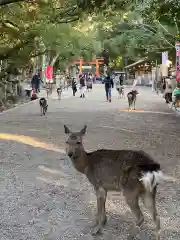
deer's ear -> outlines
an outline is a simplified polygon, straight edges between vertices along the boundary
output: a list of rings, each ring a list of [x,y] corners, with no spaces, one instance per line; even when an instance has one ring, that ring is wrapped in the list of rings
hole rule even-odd
[[[70,134],[71,132],[67,126],[65,124],[64,127],[65,134]]]
[[[85,135],[87,127],[87,125],[85,125],[83,129],[80,131],[81,135]]]

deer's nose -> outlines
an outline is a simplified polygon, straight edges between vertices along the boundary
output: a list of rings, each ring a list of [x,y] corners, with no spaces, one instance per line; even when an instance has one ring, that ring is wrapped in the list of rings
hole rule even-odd
[[[73,155],[73,153],[71,152],[67,154],[69,155],[68,156],[71,158]]]

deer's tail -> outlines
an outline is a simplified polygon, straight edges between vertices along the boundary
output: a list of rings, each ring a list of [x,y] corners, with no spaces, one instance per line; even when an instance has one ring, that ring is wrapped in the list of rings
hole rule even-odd
[[[160,170],[157,171],[147,172],[144,173],[140,179],[140,180],[143,184],[146,190],[150,192],[154,191],[153,190],[157,185],[158,184],[164,181],[165,182],[176,182],[176,179],[170,176],[166,175]]]

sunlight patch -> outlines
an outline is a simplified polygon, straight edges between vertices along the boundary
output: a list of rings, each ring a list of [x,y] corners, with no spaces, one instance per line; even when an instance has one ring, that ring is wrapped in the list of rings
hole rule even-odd
[[[39,141],[36,139],[28,136],[20,135],[10,134],[4,133],[0,133],[0,139],[3,140],[14,141],[18,142],[35,147],[40,148],[41,148],[52,151],[63,153],[65,153],[66,152],[62,149],[60,149],[52,144],[47,143]]]

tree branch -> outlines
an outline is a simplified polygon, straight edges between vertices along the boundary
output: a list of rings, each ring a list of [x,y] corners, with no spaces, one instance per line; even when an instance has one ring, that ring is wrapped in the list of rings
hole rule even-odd
[[[2,21],[2,24],[6,27],[10,27],[6,24],[9,24],[13,26],[13,27],[18,29],[19,31],[19,29],[18,25],[8,20],[4,20],[6,21]]]
[[[56,22],[60,24],[67,23],[71,23],[76,21],[79,20],[79,16],[76,16],[76,17],[69,19],[63,19]]]
[[[0,0],[0,6],[4,6],[12,3],[23,2],[24,1],[25,3],[25,0]],[[26,2],[27,2],[27,1],[26,0]]]
[[[78,6],[77,5],[73,5],[75,6],[70,7],[65,10],[63,10],[58,14],[54,16],[53,17],[52,21],[58,23],[69,23],[75,21],[79,19],[79,15],[80,15],[78,11],[75,10],[78,10]],[[74,18],[72,19],[74,20],[69,20],[70,17]],[[64,19],[67,18],[64,16],[68,16],[67,17],[68,20]]]
[[[33,38],[35,38],[35,35],[31,33],[30,33],[26,36],[26,40],[23,41],[19,43],[14,47],[9,49],[8,50],[6,53],[2,54],[0,54],[0,60],[4,60],[8,58],[17,52],[23,47],[32,41]]]
[[[31,58],[36,58],[34,57],[40,56],[46,53],[47,51],[48,50],[44,50],[44,51],[36,53],[37,54],[33,54],[32,53]]]

